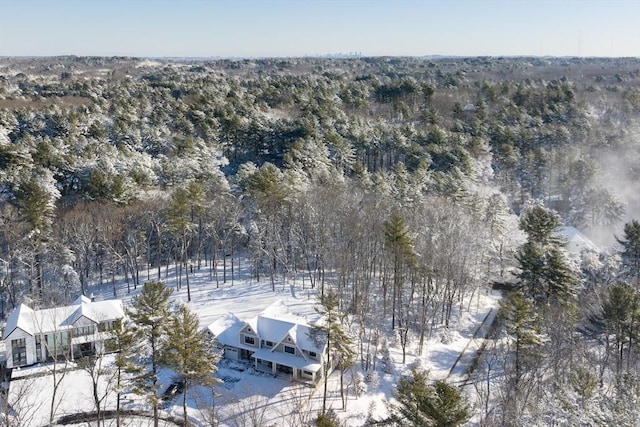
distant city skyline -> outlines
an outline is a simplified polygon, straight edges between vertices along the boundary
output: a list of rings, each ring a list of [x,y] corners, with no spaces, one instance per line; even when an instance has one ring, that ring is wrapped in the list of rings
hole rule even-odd
[[[511,0],[271,0],[253,1],[231,0],[0,0],[0,56],[52,56],[56,55],[166,57],[298,57],[358,53],[364,56],[573,56],[640,57],[640,0]]]

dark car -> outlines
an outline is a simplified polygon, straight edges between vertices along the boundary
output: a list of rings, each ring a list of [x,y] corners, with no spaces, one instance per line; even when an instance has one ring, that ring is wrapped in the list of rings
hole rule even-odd
[[[163,395],[163,399],[166,400],[173,398],[184,391],[184,382],[183,380],[179,380],[175,382],[168,386]]]

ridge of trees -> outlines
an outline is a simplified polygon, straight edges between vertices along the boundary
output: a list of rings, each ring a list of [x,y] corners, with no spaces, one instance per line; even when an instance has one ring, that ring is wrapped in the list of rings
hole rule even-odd
[[[240,261],[256,280],[318,288],[323,295],[336,291],[342,312],[349,315],[359,359],[365,372],[375,371],[376,355],[388,345],[382,338],[388,331],[404,350],[417,341],[419,354],[437,326],[454,327],[466,304],[486,290],[489,281],[519,281],[520,292],[505,300],[502,316],[510,347],[501,354],[505,375],[500,397],[514,404],[512,412],[494,413],[505,424],[544,419],[545,407],[555,409],[561,393],[577,397],[575,384],[600,384],[590,396],[581,395],[573,401],[586,414],[592,402],[620,399],[604,413],[620,415],[631,397],[622,392],[638,382],[632,373],[638,362],[635,298],[638,278],[637,233],[639,149],[638,137],[640,61],[636,59],[528,58],[399,58],[222,60],[189,62],[160,61],[152,67],[135,58],[58,58],[2,58],[0,63],[10,71],[0,82],[0,291],[2,314],[26,299],[41,307],[67,302],[76,294],[110,286],[117,296],[116,281],[124,277],[129,292],[167,276],[169,266],[176,266],[178,288],[185,286],[189,296],[191,272],[206,269],[217,285],[235,280]],[[623,247],[619,255],[583,253],[579,259],[568,259],[554,233],[562,223],[604,235]],[[573,422],[579,410],[561,412]],[[615,392],[604,393],[604,384],[614,384]]]

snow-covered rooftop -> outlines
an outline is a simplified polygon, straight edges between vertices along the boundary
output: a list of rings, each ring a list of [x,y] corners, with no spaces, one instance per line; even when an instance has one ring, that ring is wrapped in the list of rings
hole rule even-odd
[[[72,305],[39,310],[34,310],[24,304],[20,304],[8,317],[2,339],[6,340],[12,332],[18,329],[30,334],[67,330],[73,328],[77,320],[84,317],[96,323],[124,317],[124,311],[122,301],[118,300],[107,300],[94,302],[83,296],[74,301]]]
[[[599,251],[598,246],[582,233],[574,227],[570,226],[566,226],[559,229],[556,233],[557,236],[564,238],[567,242],[566,249],[571,253],[577,254],[586,249],[588,250]]]
[[[298,347],[302,350],[321,352],[322,350],[316,343],[312,337],[312,327],[305,318],[289,313],[288,307],[280,300],[276,300],[259,314],[244,321],[232,314],[228,313],[215,321],[208,326],[208,330],[212,333],[221,344],[237,346],[239,342],[238,335],[240,331],[245,325],[249,325],[261,339],[279,343],[289,336],[293,339]]]
[[[215,336],[218,342],[223,345],[228,345],[237,346],[239,341],[238,338],[239,331],[245,326],[245,323],[232,313],[227,313],[212,323],[207,327],[208,331]]]

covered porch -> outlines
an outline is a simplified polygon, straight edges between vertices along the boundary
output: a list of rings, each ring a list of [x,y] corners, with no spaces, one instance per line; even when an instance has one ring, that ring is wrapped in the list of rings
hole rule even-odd
[[[72,360],[79,359],[83,357],[91,356],[97,353],[96,348],[95,337],[87,335],[83,335],[85,336],[73,337],[71,341],[71,354]]]
[[[79,359],[83,357],[90,356],[97,354],[103,354],[115,351],[115,347],[110,347],[106,344],[112,342],[112,338],[108,332],[95,332],[94,333],[75,336],[72,336],[71,341],[71,354],[72,360]]]
[[[262,349],[255,351],[251,356],[255,363],[255,369],[262,372],[309,384],[314,385],[318,382],[322,375],[322,365],[314,360],[307,360],[301,357],[283,353],[273,352],[269,349]]]

